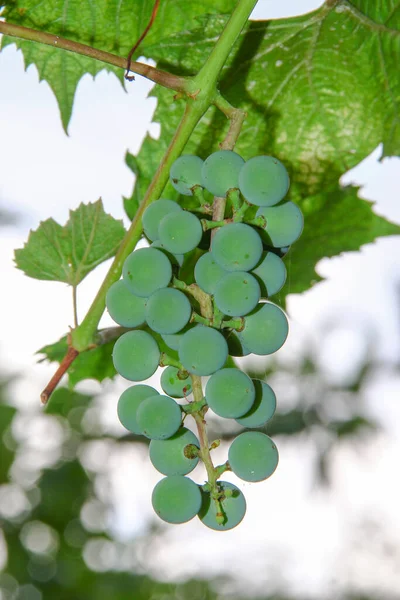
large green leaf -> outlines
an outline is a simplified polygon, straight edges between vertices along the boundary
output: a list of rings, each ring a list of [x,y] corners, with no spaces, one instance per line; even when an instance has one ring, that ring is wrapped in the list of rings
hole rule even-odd
[[[26,275],[37,279],[59,281],[76,287],[91,270],[115,254],[125,234],[125,230],[122,223],[104,212],[101,200],[94,203],[82,204],[75,210],[70,212],[68,223],[63,227],[50,218],[43,222],[36,231],[31,231],[27,242],[23,248],[15,251],[15,258],[17,267],[24,271]]]
[[[8,22],[42,30],[122,56],[126,56],[145,28],[152,12],[154,0],[98,0],[94,2],[87,0],[14,0],[3,0],[2,4],[5,8],[4,16]],[[74,96],[78,82],[85,73],[95,74],[105,68],[116,73],[121,79],[123,74],[120,70],[88,58],[31,42],[5,38],[2,46],[14,43],[23,50],[26,68],[33,63],[37,66],[40,78],[47,81],[56,95],[60,108],[64,128],[67,129],[72,111]],[[153,43],[162,36],[194,27],[198,15],[230,11],[235,4],[236,0],[182,0],[163,0],[154,23],[139,52],[146,54],[146,46]]]
[[[374,241],[377,237],[391,235],[400,234],[400,226],[391,223],[373,212],[372,203],[357,197],[357,189],[349,186],[343,189],[337,189],[311,197],[304,208],[305,214],[305,226],[301,237],[294,245],[285,259],[289,274],[288,280],[281,294],[304,292],[321,278],[315,271],[315,266],[317,262],[325,257],[331,257],[347,251],[356,251],[363,245]]]

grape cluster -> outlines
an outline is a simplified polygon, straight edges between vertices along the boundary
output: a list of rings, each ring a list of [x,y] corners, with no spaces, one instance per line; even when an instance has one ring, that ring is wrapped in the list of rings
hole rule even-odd
[[[278,463],[278,451],[273,441],[264,433],[252,429],[261,428],[273,417],[276,406],[276,395],[267,383],[250,377],[227,361],[231,357],[272,354],[282,346],[288,334],[288,323],[285,313],[268,299],[281,290],[286,280],[286,269],[282,257],[302,233],[303,216],[295,204],[284,199],[289,187],[289,177],[282,163],[271,156],[257,156],[245,162],[235,151],[223,150],[212,154],[204,161],[197,156],[183,155],[173,163],[170,173],[171,183],[180,194],[194,197],[197,205],[190,213],[173,200],[161,199],[149,205],[142,216],[144,233],[151,245],[132,252],[125,261],[121,280],[113,284],[107,294],[106,302],[109,313],[117,323],[131,330],[121,335],[114,346],[113,359],[116,370],[125,378],[134,382],[144,381],[153,375],[159,366],[165,367],[159,380],[163,395],[148,385],[134,385],[123,392],[118,403],[118,415],[122,424],[132,433],[150,438],[149,453],[152,464],[164,477],[154,488],[152,502],[155,512],[168,523],[184,523],[197,515],[206,526],[216,530],[228,530],[240,523],[247,509],[243,493],[234,484],[218,479],[229,469],[245,482],[265,481],[275,470]],[[239,434],[230,446],[226,463],[215,468],[211,461],[210,450],[218,445],[218,441],[204,448],[204,417],[208,408],[221,417],[232,419],[249,430]],[[187,476],[196,466],[203,459],[209,478],[201,487]],[[213,221],[207,194],[226,204],[223,221]],[[199,437],[183,425],[185,420],[191,413],[199,428]],[[201,390],[201,376],[208,376],[204,396]],[[194,401],[187,398],[193,391]],[[210,244],[209,233],[214,228]]]

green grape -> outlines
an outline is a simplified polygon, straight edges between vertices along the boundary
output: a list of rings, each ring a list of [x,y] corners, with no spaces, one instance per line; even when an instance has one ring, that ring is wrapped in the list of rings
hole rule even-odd
[[[216,197],[225,197],[227,193],[230,189],[239,187],[239,174],[240,170],[244,164],[243,158],[233,151],[227,150],[221,150],[210,155],[204,162],[202,168],[202,178],[203,186]]]
[[[192,519],[200,510],[202,498],[199,486],[190,479],[179,475],[174,475],[166,477],[157,483],[153,491],[152,498],[152,504],[155,512],[162,520],[173,524],[184,523]]]
[[[198,245],[201,240],[203,232],[200,220],[192,213],[185,211],[166,215],[162,220],[159,227],[159,238],[166,250],[175,254],[183,254],[192,250]]]
[[[150,328],[154,331],[161,334],[173,334],[178,332],[186,326],[191,316],[192,311],[190,302],[183,292],[172,288],[164,288],[157,291],[148,299],[146,307],[146,320]]]
[[[166,199],[159,199],[149,205],[143,213],[142,222],[144,233],[152,242],[158,239],[158,229],[161,219],[166,215],[170,213],[175,213],[181,211],[182,209],[178,203],[174,201]]]
[[[106,306],[110,315],[116,323],[124,327],[132,328],[141,325],[145,322],[145,310],[147,299],[136,296],[130,292],[124,281],[120,280],[111,285],[106,294]]]
[[[286,268],[284,262],[274,252],[264,252],[262,258],[262,259],[255,269],[252,270],[252,274],[256,276],[259,283],[260,283],[261,293],[265,298],[273,295],[280,291],[285,283],[287,274]]]
[[[250,352],[244,345],[241,340],[236,331],[231,330],[229,331],[225,331],[225,335],[228,346],[229,356],[240,357],[247,356]]]
[[[155,395],[147,398],[141,402],[137,410],[137,423],[142,434],[151,439],[162,440],[169,438],[176,433],[181,426],[182,420],[182,415],[180,406],[170,397],[161,395]]]
[[[215,260],[211,252],[205,252],[198,260],[195,266],[194,275],[196,282],[202,290],[209,294],[214,294],[215,288],[217,284],[226,273],[226,272]]]
[[[253,310],[260,299],[261,292],[260,287],[255,277],[244,271],[228,272],[220,281],[215,288],[214,299],[218,309],[226,315],[239,317],[247,314]]]
[[[114,365],[117,372],[127,379],[133,381],[141,381],[147,379],[154,374],[157,369],[160,358],[160,352],[157,343],[150,334],[144,331],[137,330],[124,333],[116,342],[114,346],[112,356]]]
[[[276,206],[270,207],[262,207],[257,210],[256,216],[264,216],[266,220],[265,234],[266,240],[275,247],[280,248],[290,245],[299,238],[303,230],[304,221],[302,213],[296,204],[292,202],[285,202]]]
[[[261,206],[273,206],[282,200],[285,196],[289,188],[290,183],[287,171],[283,164],[276,158],[269,156],[256,156],[247,161],[240,170],[239,177],[239,187],[242,194],[250,204]]]
[[[189,445],[193,445],[199,448],[200,444],[194,433],[182,426],[173,436],[165,440],[151,440],[149,447],[149,457],[154,467],[160,472],[165,475],[185,475],[191,472],[195,468],[199,461],[198,455],[193,458],[188,458],[185,454],[185,447]]]
[[[193,155],[182,155],[174,162],[170,170],[170,180],[174,188],[181,194],[189,196],[193,196],[192,188],[197,185],[202,185],[202,179],[201,175],[202,171],[203,161],[200,157]]]
[[[252,381],[248,375],[236,368],[226,368],[214,373],[207,382],[205,392],[205,397],[209,406],[217,415],[227,418],[235,418],[240,417],[248,412],[254,403],[255,397],[255,389]]]
[[[276,352],[284,343],[288,334],[288,322],[284,313],[279,307],[274,304],[268,302],[259,305],[253,312],[244,318],[245,324],[244,329],[237,333],[245,347],[249,349],[251,353],[259,355],[267,355]]]
[[[161,251],[154,248],[141,248],[131,253],[127,258],[124,263],[122,272],[124,281],[131,292],[140,297],[148,297],[157,290],[168,286],[172,276],[172,269],[171,264],[166,255]]]
[[[223,512],[224,522],[220,524],[217,520],[217,506],[214,500],[208,491],[202,489],[202,503],[200,511],[198,515],[203,524],[214,530],[225,531],[232,529],[238,525],[242,520],[246,511],[246,502],[243,493],[232,483],[219,480],[218,485],[221,491],[228,494],[222,498],[221,503]]]
[[[216,330],[202,325],[198,325],[183,335],[178,349],[180,362],[187,371],[196,375],[205,376],[210,375],[222,368],[226,361],[228,356],[228,349],[226,340],[220,332]]]
[[[237,437],[232,443],[228,452],[228,461],[233,472],[240,478],[246,481],[252,482],[256,482],[264,480],[271,476],[277,467],[279,458],[277,449],[272,439],[263,433],[259,432],[244,432]]]
[[[138,435],[142,433],[138,425],[136,416],[137,410],[142,401],[151,396],[157,395],[158,393],[155,389],[150,386],[139,384],[127,388],[120,396],[117,407],[117,413],[120,421],[123,426],[130,431]]]
[[[248,428],[256,428],[262,426],[273,417],[276,409],[276,397],[271,387],[266,383],[256,379],[253,379],[253,383],[255,388],[255,400],[249,412],[240,418],[236,419],[237,423]]]
[[[257,231],[250,226],[242,223],[233,223],[223,226],[218,230],[213,239],[211,248],[211,252],[216,261],[221,267],[227,271],[248,271],[254,268],[258,263],[261,257],[263,249],[262,241]]]
[[[160,380],[161,387],[166,394],[175,398],[182,398],[187,396],[191,394],[192,390],[191,381],[189,377],[185,379],[181,379],[178,377],[179,371],[176,367],[168,366],[162,373]]]
[[[180,267],[182,266],[184,261],[185,255],[183,254],[174,254],[166,250],[160,240],[155,240],[150,246],[158,249],[164,253],[171,262],[173,265],[177,265]]]

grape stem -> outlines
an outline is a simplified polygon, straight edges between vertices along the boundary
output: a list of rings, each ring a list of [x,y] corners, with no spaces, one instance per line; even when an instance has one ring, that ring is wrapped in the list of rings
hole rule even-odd
[[[177,289],[185,292],[190,295],[195,299],[196,299],[200,307],[202,315],[211,314],[212,317],[212,308],[211,299],[210,295],[203,291],[198,285],[194,283],[189,285],[182,281],[174,277],[172,283],[173,287]]]
[[[220,221],[212,219],[214,220],[201,219],[201,222],[203,230],[204,231],[221,227],[227,224],[228,220],[222,220]]]
[[[198,201],[200,206],[204,207],[210,210],[210,208],[204,196],[204,192],[203,188],[199,185],[197,185],[192,188],[193,195],[197,201]]]
[[[203,396],[201,377],[191,374],[193,395],[196,401],[205,401],[202,410],[191,413],[196,422],[200,446],[199,455],[205,466],[208,478],[206,486],[216,506],[216,519],[218,523],[225,523],[226,517],[221,500],[222,495],[217,482],[220,476],[230,468],[228,462],[215,468],[209,451],[219,446],[219,440],[215,441],[210,445],[207,434],[207,425],[205,416],[208,406]],[[235,144],[240,132],[246,113],[233,107],[218,94],[215,104],[231,121],[231,126],[224,141],[220,145],[221,149],[233,150]],[[207,294],[209,301],[206,306],[200,305],[203,319],[209,320],[213,326],[218,328],[222,325],[229,327],[238,327],[243,328],[243,319],[223,321],[223,314],[211,300],[210,296]],[[226,198],[220,197],[215,197],[213,203],[213,214],[212,221],[202,220],[203,229],[212,229],[212,237],[221,225],[225,225],[229,220],[225,218]],[[237,201],[237,207],[240,199],[236,197]]]
[[[208,327],[212,327],[214,325],[213,324],[212,320],[202,316],[193,311],[190,320],[191,323],[197,323],[202,324]]]
[[[235,188],[231,188],[227,193],[227,199],[231,201],[232,206],[234,215],[236,215],[240,210],[243,205],[243,202],[239,189]]]
[[[266,230],[267,224],[266,218],[262,215],[259,216],[252,219],[245,219],[245,222],[251,225],[259,227]]]
[[[238,318],[230,320],[226,320],[222,322],[222,327],[225,328],[229,328],[234,329],[238,331],[242,331],[244,327],[244,319],[242,318]]]
[[[207,486],[213,499],[216,504],[217,511],[217,517],[224,516],[223,508],[220,501],[221,494],[218,486],[217,481],[220,476],[219,468],[214,467],[210,452],[210,445],[207,434],[206,421],[204,417],[208,407],[203,396],[201,377],[191,374],[193,394],[196,402],[200,402],[204,400],[204,407],[199,411],[192,412],[192,415],[196,423],[200,447],[198,455],[202,461],[206,469],[207,475]]]
[[[167,354],[168,353],[162,352],[164,353],[161,353],[159,364],[161,367],[170,366],[176,367],[179,370],[183,369],[183,368],[180,362]]]
[[[234,212],[233,218],[233,222],[241,222],[246,219],[245,218],[245,214],[249,208],[249,204],[245,201],[244,201],[240,208]]]

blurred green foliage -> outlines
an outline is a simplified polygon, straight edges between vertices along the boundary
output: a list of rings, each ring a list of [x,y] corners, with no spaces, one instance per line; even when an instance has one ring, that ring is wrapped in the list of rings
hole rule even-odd
[[[1,385],[0,422],[1,445],[0,450],[0,512],[4,539],[7,549],[4,569],[0,575],[1,600],[127,600],[170,600],[239,600],[239,596],[226,595],[218,579],[211,581],[190,580],[183,583],[162,583],[143,573],[143,567],[138,557],[162,535],[163,529],[155,518],[139,536],[123,541],[115,537],[112,526],[113,505],[110,498],[98,491],[110,486],[108,469],[102,470],[103,486],[98,486],[98,473],[89,470],[82,459],[88,444],[104,444],[100,451],[108,458],[128,443],[135,448],[144,441],[132,435],[113,435],[103,427],[99,418],[99,398],[62,388],[55,392],[45,410],[18,411],[8,404],[7,381]],[[272,436],[285,436],[295,441],[301,436],[308,436],[320,453],[316,473],[319,483],[329,483],[329,467],[331,452],[344,440],[353,443],[358,437],[375,435],[376,426],[367,415],[364,400],[365,386],[376,369],[389,368],[378,364],[367,354],[346,384],[331,384],[319,366],[315,355],[310,348],[308,353],[289,367],[271,359],[267,369],[251,371],[251,376],[277,381],[278,388],[296,390],[289,402],[285,402],[285,392],[281,393],[283,406],[290,406],[285,410],[280,410],[264,430]],[[229,439],[237,432],[229,419],[223,422],[223,430],[211,419],[211,438]],[[96,517],[91,524],[82,516],[90,506]],[[339,600],[370,600],[350,593],[342,596]],[[294,596],[264,596],[263,600],[292,600]],[[398,365],[391,365],[391,369],[398,370]]]

